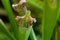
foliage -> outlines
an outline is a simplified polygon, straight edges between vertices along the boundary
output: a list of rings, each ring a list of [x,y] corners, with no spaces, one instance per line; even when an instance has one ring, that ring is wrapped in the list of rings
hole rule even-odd
[[[12,9],[10,2],[9,0],[1,0],[2,3],[5,9],[7,11],[7,15],[8,15],[9,21],[11,25],[12,32],[10,32],[6,25],[4,24],[4,22],[0,19],[0,30],[3,31],[0,33],[0,40],[8,40],[9,39],[9,40],[28,40],[29,39],[29,40],[52,40],[53,39],[53,40],[59,40],[59,37],[58,36],[59,34],[58,33],[60,32],[60,29],[58,29],[58,28],[60,28],[59,26],[60,26],[60,16],[59,15],[60,15],[60,0],[27,0],[27,4],[28,4],[28,6],[30,6],[30,8],[27,8],[30,9],[30,11],[27,10],[26,14],[24,14],[24,16],[23,16],[24,18],[21,21],[19,21],[19,23],[16,22],[16,20],[15,20],[15,15]],[[33,15],[31,15],[36,18],[37,21],[38,22],[34,23],[31,25],[28,26],[29,23],[27,23],[29,18],[31,16],[30,12],[31,12]],[[55,28],[58,29],[59,31],[56,30],[55,32]],[[13,1],[16,2],[17,0],[14,1],[14,0],[12,0]],[[59,22],[57,23],[57,21]],[[56,26],[58,27],[56,28]],[[3,35],[5,36],[3,37]],[[34,9],[34,8],[36,8]],[[36,11],[38,11],[36,12]],[[57,33],[55,34],[55,33]],[[54,37],[54,36],[56,36]],[[22,5],[21,5],[22,6]],[[31,9],[30,8],[31,8]],[[57,25],[58,25],[58,26]],[[54,35],[53,34],[54,34]],[[55,38],[56,37],[56,38]]]

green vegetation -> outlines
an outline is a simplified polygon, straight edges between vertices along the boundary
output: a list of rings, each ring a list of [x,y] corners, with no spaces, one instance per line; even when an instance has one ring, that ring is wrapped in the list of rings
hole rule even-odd
[[[6,10],[7,14],[8,15],[4,14],[4,15],[8,17],[6,18],[10,21],[7,23],[11,24],[7,26],[4,21],[3,22],[1,18],[0,20],[0,40],[60,40],[59,36],[60,38],[59,34],[60,36],[60,0],[26,0],[25,4],[24,2],[22,2],[23,4],[20,3],[20,0],[10,0],[12,1],[8,0],[1,0],[1,2],[3,6],[4,7],[0,7],[2,10],[2,8]],[[12,6],[12,5],[10,4],[15,3],[13,7]],[[22,13],[24,14],[21,14]]]

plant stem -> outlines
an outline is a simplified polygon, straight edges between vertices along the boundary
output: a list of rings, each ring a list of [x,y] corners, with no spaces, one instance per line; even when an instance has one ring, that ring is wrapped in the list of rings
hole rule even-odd
[[[30,34],[30,36],[31,40],[37,40],[35,33],[34,34],[33,27]]]
[[[10,21],[12,28],[13,33],[16,39],[19,40],[18,33],[18,27],[16,22],[14,16],[11,6],[9,0],[1,0],[3,4],[3,6],[4,6],[6,10]]]

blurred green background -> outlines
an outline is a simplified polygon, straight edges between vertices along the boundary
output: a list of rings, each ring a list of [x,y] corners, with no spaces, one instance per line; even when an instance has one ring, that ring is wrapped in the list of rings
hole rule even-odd
[[[29,4],[29,3],[27,3],[28,4],[28,7],[27,7],[31,12],[32,17],[36,18],[37,22],[36,23],[33,23],[33,28],[37,38],[37,40],[42,40],[42,18],[43,16],[42,15],[43,15],[43,6],[44,6],[44,3],[43,3],[44,0],[33,0],[34,2],[36,2],[36,5],[38,3],[38,5],[40,5],[40,8],[38,8],[38,6],[35,7],[35,5],[34,4]],[[11,25],[10,25],[10,22],[9,22],[8,15],[7,15],[7,12],[4,7],[2,3],[1,0],[0,0],[0,19],[2,19],[5,24],[7,25],[8,30],[12,31],[10,27]],[[60,40],[60,15],[59,18],[57,20],[56,24],[53,30],[54,30],[52,36],[50,40]],[[4,33],[2,33],[2,31],[0,30],[0,40],[9,40],[10,38],[7,37],[6,35],[4,35]],[[20,0],[9,0],[10,1],[10,5],[18,3]],[[13,11],[15,16],[17,16],[18,15],[18,12],[15,11],[14,9],[12,8]],[[46,29],[47,31],[48,29]],[[12,6],[11,6],[12,7]],[[41,9],[40,9],[41,8]],[[60,11],[60,10],[59,10]],[[48,12],[47,12],[48,13]],[[48,15],[49,16],[49,15]],[[54,15],[53,15],[54,16]],[[52,20],[52,19],[51,20]],[[29,37],[30,38],[30,37]],[[30,39],[29,40],[30,40]]]

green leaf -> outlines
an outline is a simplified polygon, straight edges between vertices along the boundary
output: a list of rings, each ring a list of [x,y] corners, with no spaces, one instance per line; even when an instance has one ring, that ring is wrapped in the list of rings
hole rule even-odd
[[[7,39],[12,40],[4,34],[2,33],[0,33],[0,40],[9,40]]]
[[[23,27],[20,27],[19,30],[19,34],[20,40],[28,40],[28,38],[30,34],[32,27],[31,26],[27,28]]]
[[[50,40],[52,34],[57,20],[59,15],[59,11],[58,13],[59,9],[59,6],[60,0],[44,0],[44,5],[45,3],[44,9],[43,16],[42,29],[42,40]],[[54,2],[55,2],[55,3],[54,4]]]
[[[18,27],[14,17],[13,13],[9,0],[1,0],[3,4],[3,5],[5,8],[7,12],[9,20],[10,20],[12,30],[14,35],[17,40],[19,39],[18,36]]]
[[[13,40],[15,40],[14,36],[10,33],[8,29],[5,25],[1,19],[0,20],[0,28],[2,31],[4,33]]]
[[[42,1],[38,0],[27,0],[28,3],[32,6],[40,10],[41,10],[45,9],[43,8],[44,4]]]

